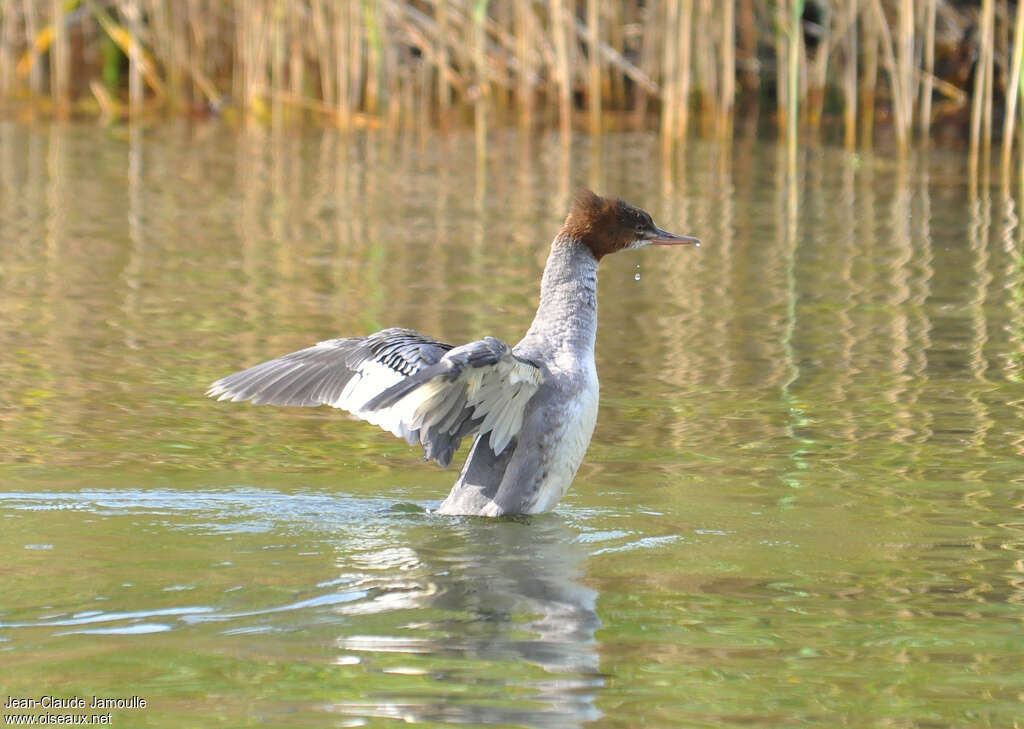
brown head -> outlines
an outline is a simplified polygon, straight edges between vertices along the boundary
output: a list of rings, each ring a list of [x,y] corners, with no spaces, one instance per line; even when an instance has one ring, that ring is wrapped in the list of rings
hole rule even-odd
[[[697,238],[673,234],[658,227],[647,212],[620,199],[600,197],[591,191],[584,189],[576,194],[562,229],[562,234],[581,241],[587,245],[599,261],[605,255],[622,250],[640,248],[649,245],[701,245]]]

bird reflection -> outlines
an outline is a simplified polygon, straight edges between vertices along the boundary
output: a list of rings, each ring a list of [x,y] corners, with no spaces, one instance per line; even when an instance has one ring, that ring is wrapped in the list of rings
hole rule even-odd
[[[364,581],[368,599],[338,608],[339,613],[360,617],[359,625],[380,624],[361,616],[391,614],[411,621],[389,626],[388,634],[350,635],[338,638],[340,666],[360,662],[366,671],[395,674],[393,682],[367,681],[378,693],[363,689],[364,700],[332,702],[327,709],[349,715],[463,723],[490,723],[545,727],[573,727],[602,716],[593,703],[602,684],[595,632],[602,625],[596,610],[597,592],[579,583],[587,550],[558,516],[548,515],[514,520],[440,520],[429,516],[411,547],[387,547],[362,554],[360,567],[366,575],[375,569],[383,572]],[[409,696],[399,694],[402,674],[426,675],[434,680],[427,691],[420,682]],[[419,657],[408,666],[394,667],[394,654]]]

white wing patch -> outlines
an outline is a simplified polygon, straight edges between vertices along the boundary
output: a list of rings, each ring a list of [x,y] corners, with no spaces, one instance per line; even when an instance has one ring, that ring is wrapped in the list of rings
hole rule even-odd
[[[521,429],[526,404],[536,392],[543,379],[542,373],[536,366],[522,361],[508,353],[495,363],[478,367],[467,366],[452,380],[442,374],[424,382],[389,407],[374,411],[360,411],[357,415],[397,434],[404,428],[405,432],[419,431],[424,435],[435,432],[454,434],[466,419],[482,419],[476,431],[482,434],[490,432],[490,448],[499,456]],[[376,415],[378,420],[369,420]]]
[[[387,410],[369,411],[363,409],[366,403],[382,392],[404,380],[405,376],[384,364],[373,360],[364,360],[359,366],[339,396],[328,404],[333,407],[345,410],[362,419],[414,444],[419,442],[411,430]]]

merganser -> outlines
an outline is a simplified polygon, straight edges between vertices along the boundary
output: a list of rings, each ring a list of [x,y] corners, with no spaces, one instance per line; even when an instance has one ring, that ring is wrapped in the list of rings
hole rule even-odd
[[[657,226],[648,213],[620,199],[605,198],[583,189],[575,197],[563,226],[554,239],[542,278],[539,308],[527,333],[515,347],[492,337],[455,347],[409,329],[391,328],[363,337],[332,339],[230,375],[213,383],[206,394],[217,399],[276,405],[307,406],[331,405],[423,447],[425,458],[447,468],[463,437],[474,436],[473,446],[454,486],[437,511],[442,514],[492,516],[539,513],[551,509],[566,493],[584,457],[597,420],[599,387],[594,356],[597,321],[597,270],[600,259],[611,253],[654,245],[701,245],[697,238],[670,233]]]

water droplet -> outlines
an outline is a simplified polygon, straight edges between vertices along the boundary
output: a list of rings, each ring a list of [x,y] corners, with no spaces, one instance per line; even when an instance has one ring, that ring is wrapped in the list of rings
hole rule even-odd
[[[638,271],[633,278],[637,281],[638,281],[641,279],[641,275]]]

